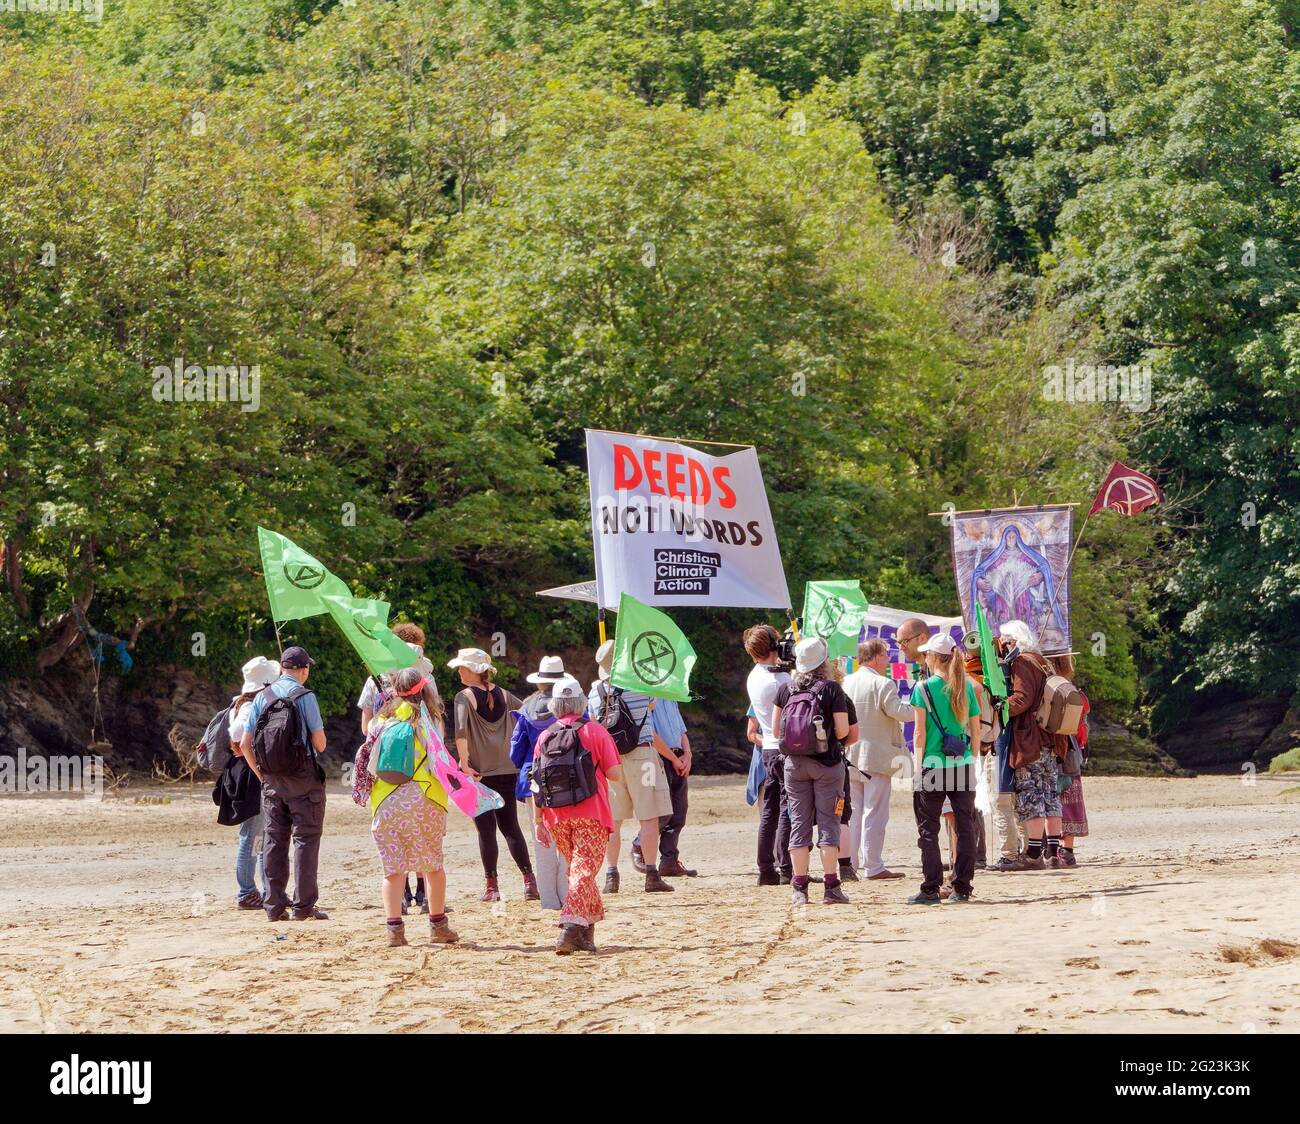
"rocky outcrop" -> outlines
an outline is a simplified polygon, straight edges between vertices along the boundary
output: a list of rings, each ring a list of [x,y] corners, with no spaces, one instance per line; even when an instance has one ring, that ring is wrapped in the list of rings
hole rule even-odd
[[[1300,746],[1300,707],[1293,707],[1287,709],[1282,719],[1264,739],[1255,750],[1251,760],[1258,769],[1266,769],[1275,757]]]
[[[1186,776],[1192,775],[1189,770],[1183,768],[1156,743],[1137,734],[1126,726],[1094,714],[1089,717],[1088,743],[1089,757],[1087,771],[1089,775],[1129,776],[1138,775],[1163,775]]]
[[[1296,729],[1293,709],[1289,711],[1286,698],[1260,698],[1225,703],[1188,716],[1175,730],[1161,740],[1162,748],[1182,766],[1201,769],[1236,768],[1247,762],[1262,763],[1255,756],[1269,746],[1269,758],[1296,743],[1288,739],[1286,720],[1292,714],[1291,732]]]

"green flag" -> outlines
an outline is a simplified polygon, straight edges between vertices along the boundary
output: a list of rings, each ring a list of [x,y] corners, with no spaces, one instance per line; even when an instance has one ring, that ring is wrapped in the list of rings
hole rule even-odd
[[[844,656],[855,657],[863,618],[870,606],[862,593],[859,580],[837,580],[833,581],[809,581],[806,585],[803,619],[803,636],[815,636],[827,641],[829,658]]]
[[[258,526],[259,549],[273,618],[277,621],[293,620],[328,612],[327,607],[322,598],[326,595],[350,596],[350,591],[342,580],[328,571],[319,561],[287,538]]]
[[[620,598],[610,681],[614,686],[685,703],[690,700],[689,677],[697,657],[687,638],[666,614],[624,593]]]
[[[998,661],[992,637],[980,605],[977,600],[975,606],[977,627],[980,644],[980,653],[984,683],[991,696],[996,699],[1005,699],[1007,695],[1006,684],[1002,669]]]
[[[387,627],[388,602],[353,597],[349,595],[326,594],[323,599],[327,610],[356,650],[371,673],[378,674],[411,666],[417,662],[418,655]]]

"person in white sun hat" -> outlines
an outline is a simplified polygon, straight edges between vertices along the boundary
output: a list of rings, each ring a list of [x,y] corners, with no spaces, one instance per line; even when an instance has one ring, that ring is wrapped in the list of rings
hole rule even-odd
[[[237,906],[242,910],[262,909],[265,891],[261,843],[265,823],[261,812],[240,823],[236,857]],[[228,730],[232,749],[240,745],[256,696],[281,676],[280,662],[258,655],[243,665],[241,670],[243,681],[239,694],[232,699],[229,710]],[[252,782],[260,792],[260,782],[254,777]]]
[[[501,901],[497,868],[499,853],[497,831],[505,838],[511,856],[522,875],[525,900],[536,901],[539,897],[530,851],[518,820],[518,802],[515,796],[519,770],[511,758],[511,745],[516,713],[522,701],[493,682],[496,671],[487,652],[477,648],[462,648],[447,666],[458,670],[463,687],[454,699],[455,740],[461,768],[503,797],[502,808],[475,817],[481,862],[484,870],[485,888],[480,900],[487,902]]]
[[[924,876],[918,893],[908,899],[909,904],[938,905],[944,875],[939,840],[939,823],[945,799],[950,801],[956,824],[957,840],[950,902],[963,903],[971,899],[975,862],[975,807],[976,785],[975,758],[971,748],[981,743],[980,711],[977,693],[965,670],[964,654],[949,634],[941,631],[919,647],[931,674],[917,683],[910,700],[914,707],[914,751],[916,758],[913,800]]]

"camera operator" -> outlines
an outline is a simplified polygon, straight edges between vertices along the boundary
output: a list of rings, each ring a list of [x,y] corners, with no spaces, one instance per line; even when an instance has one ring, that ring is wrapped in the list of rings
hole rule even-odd
[[[790,681],[789,670],[781,660],[782,638],[771,625],[759,624],[745,630],[743,644],[754,665],[747,679],[747,691],[754,718],[757,723],[765,778],[761,792],[758,838],[758,886],[790,884],[792,876],[792,867],[789,851],[790,826],[778,740],[773,729],[773,711],[778,690]]]

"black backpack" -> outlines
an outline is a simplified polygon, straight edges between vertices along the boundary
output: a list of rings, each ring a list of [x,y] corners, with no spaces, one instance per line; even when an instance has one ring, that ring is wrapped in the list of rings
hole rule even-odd
[[[622,699],[623,692],[621,688],[610,688],[607,684],[602,684],[601,696],[602,702],[600,721],[609,733],[621,755],[628,754],[638,747],[642,729],[649,716],[649,709],[640,723],[636,722],[627,703]]]
[[[196,750],[196,756],[199,766],[205,768],[215,775],[220,777],[232,755],[232,748],[229,736],[229,727],[230,707],[226,707],[213,716],[207,726],[203,737]]]
[[[540,741],[540,754],[532,770],[531,787],[537,805],[544,808],[573,807],[597,793],[595,764],[587,748],[582,745],[579,732],[586,720],[580,720],[575,723],[557,723],[548,729]]]
[[[263,708],[256,722],[253,739],[254,758],[261,773],[288,777],[304,775],[308,770],[308,752],[306,732],[295,701],[310,693],[304,686],[299,685],[293,689],[287,697],[281,697],[269,687],[263,691]]]

